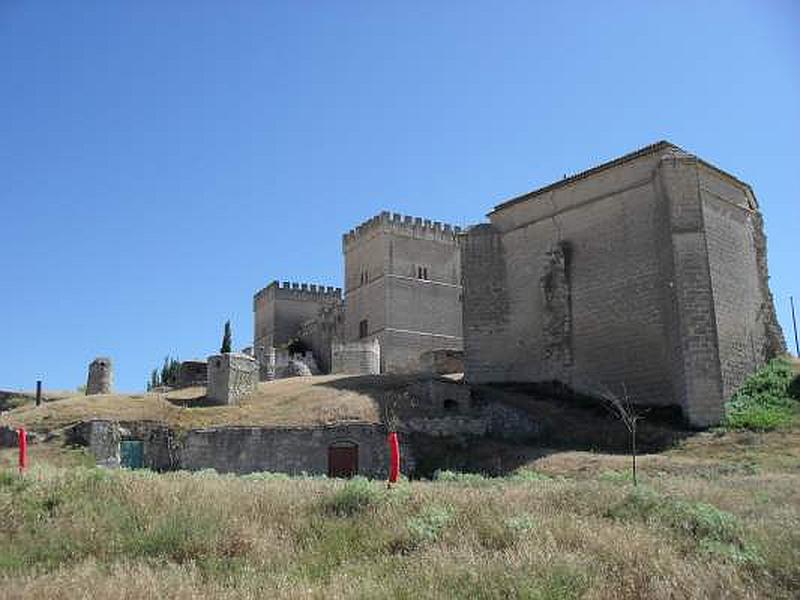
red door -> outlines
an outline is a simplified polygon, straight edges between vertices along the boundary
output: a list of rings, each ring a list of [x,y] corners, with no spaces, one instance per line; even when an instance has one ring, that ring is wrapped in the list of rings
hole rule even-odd
[[[337,444],[329,447],[328,460],[328,477],[349,478],[355,476],[358,472],[358,446],[355,444]]]

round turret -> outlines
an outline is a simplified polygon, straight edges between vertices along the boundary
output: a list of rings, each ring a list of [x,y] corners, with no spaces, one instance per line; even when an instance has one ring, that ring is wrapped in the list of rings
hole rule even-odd
[[[90,362],[86,390],[86,395],[103,394],[111,393],[113,381],[112,360],[107,357],[99,357]]]

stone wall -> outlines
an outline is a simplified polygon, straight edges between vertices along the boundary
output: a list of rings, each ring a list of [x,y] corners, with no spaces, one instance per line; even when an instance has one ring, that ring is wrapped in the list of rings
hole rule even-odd
[[[333,304],[321,308],[317,316],[301,326],[298,337],[312,351],[320,372],[326,374],[332,372],[331,355],[333,344],[344,340],[344,308],[342,304]]]
[[[580,391],[595,393],[607,389],[647,405],[679,405],[692,425],[705,426],[719,421],[723,403],[745,376],[767,358],[775,320],[771,297],[764,292],[764,261],[759,259],[756,204],[747,185],[667,143],[660,143],[498,206],[490,215],[491,224],[471,228],[463,238],[465,371],[470,382],[561,381]]]
[[[178,387],[203,386],[207,384],[207,375],[208,365],[206,361],[201,361],[192,360],[181,362],[178,375]]]
[[[463,350],[454,350],[439,348],[424,352],[420,356],[420,365],[423,372],[435,374],[440,374],[463,373],[464,369],[464,355]]]
[[[272,347],[279,347],[288,343],[298,335],[303,324],[317,317],[324,307],[340,305],[342,300],[342,288],[302,283],[281,282],[274,281],[255,294],[253,306],[254,314],[254,338],[253,349],[255,357],[260,360],[263,353]]]
[[[386,430],[379,426],[358,424],[325,427],[303,428],[263,428],[255,427],[217,428],[191,431],[187,434],[182,451],[182,467],[191,470],[211,468],[221,472],[243,473],[269,471],[297,474],[305,473],[325,476],[328,471],[328,449],[332,444],[342,442],[355,442],[358,446],[358,474],[376,477],[386,477],[388,461],[387,455]]]
[[[222,354],[210,356],[208,360],[207,396],[209,400],[225,404],[238,404],[240,399],[255,391],[258,380],[259,367],[255,359],[247,355],[235,353]]]
[[[286,348],[271,348],[263,354],[259,366],[259,379],[263,381],[270,381],[298,375],[301,370],[304,374],[313,375],[321,374],[314,353],[310,351],[291,353]]]
[[[99,465],[111,468],[121,467],[120,442],[127,440],[141,441],[143,445],[143,467],[157,471],[167,471],[180,468],[181,442],[173,430],[162,423],[151,421],[127,421],[93,420],[74,425],[66,430],[65,436],[68,443],[87,447]]]
[[[381,348],[377,338],[366,342],[334,343],[331,349],[331,372],[339,374],[364,375],[376,374],[380,373],[381,355]]]

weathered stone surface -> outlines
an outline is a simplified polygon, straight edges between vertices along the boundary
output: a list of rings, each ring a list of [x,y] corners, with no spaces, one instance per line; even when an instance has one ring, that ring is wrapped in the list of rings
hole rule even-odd
[[[255,391],[258,380],[258,364],[254,358],[243,354],[233,353],[222,354],[210,356],[208,360],[207,395],[208,399],[224,404],[237,404],[240,399]]]
[[[386,430],[379,426],[360,424],[342,424],[329,427],[299,428],[258,428],[252,427],[218,428],[189,431],[182,450],[182,467],[191,470],[212,468],[220,472],[247,473],[265,471],[283,472],[293,474],[305,473],[323,475],[328,473],[328,450],[333,443],[352,442],[358,446],[358,474],[382,478],[387,472],[387,459]]]
[[[380,374],[381,348],[377,338],[368,341],[344,343],[334,343],[331,352],[332,373],[359,375]]]
[[[465,375],[470,382],[541,382],[558,380],[581,392],[595,393],[606,388],[629,395],[638,405],[679,405],[690,424],[703,427],[720,421],[723,403],[745,378],[783,346],[767,281],[763,236],[757,203],[748,185],[670,144],[662,142],[500,205],[489,215],[491,222],[470,229],[461,239],[464,298]]]
[[[462,350],[444,349],[433,349],[435,350],[425,351],[420,356],[420,365],[423,372],[435,374],[440,374],[463,373],[464,369],[464,354]]]
[[[110,358],[106,357],[99,357],[90,362],[86,388],[86,395],[104,394],[108,394],[112,392],[113,384],[113,377],[112,362]]]
[[[178,387],[201,386],[207,384],[207,374],[208,366],[207,361],[191,360],[181,362],[178,377]]]
[[[5,426],[0,426],[0,447],[10,448],[18,446],[18,434],[17,430],[11,427]]]
[[[312,374],[311,370],[307,364],[299,360],[291,359],[288,363],[286,370],[286,377],[311,376]]]
[[[65,437],[69,443],[88,447],[98,464],[110,468],[118,468],[120,464],[120,443],[124,440],[134,440],[143,442],[144,455],[143,457],[144,467],[158,471],[166,471],[180,468],[180,445],[179,438],[170,427],[158,422],[150,421],[132,421],[90,420],[68,428],[65,432]]]
[[[270,366],[267,361],[267,354],[274,348],[284,348],[289,342],[298,337],[304,324],[319,317],[322,310],[340,310],[342,299],[342,289],[311,284],[274,281],[255,294],[253,306],[255,327],[253,349],[255,357],[262,366],[261,380],[268,380]],[[312,338],[312,350],[319,355],[327,355],[324,338]]]
[[[459,228],[427,220],[383,212],[343,236],[343,249],[345,257],[345,342],[377,339],[381,347],[382,372],[415,372],[421,370],[420,355],[426,351],[441,348],[462,350],[460,259],[457,242]]]

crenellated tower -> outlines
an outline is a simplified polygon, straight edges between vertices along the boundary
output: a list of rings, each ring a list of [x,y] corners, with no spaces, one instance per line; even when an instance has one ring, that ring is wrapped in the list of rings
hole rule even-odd
[[[345,341],[378,339],[381,346],[381,367],[383,372],[407,372],[420,370],[419,356],[426,351],[441,349],[462,350],[461,287],[460,257],[458,247],[459,227],[434,221],[386,212],[382,212],[342,236],[345,261]]]

